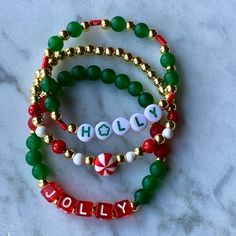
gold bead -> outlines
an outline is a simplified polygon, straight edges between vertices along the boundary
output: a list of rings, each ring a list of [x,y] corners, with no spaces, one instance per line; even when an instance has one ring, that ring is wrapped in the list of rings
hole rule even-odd
[[[141,69],[145,72],[150,69],[150,65],[146,63],[141,63],[140,65]]]
[[[160,85],[158,88],[160,93],[163,95],[165,94],[165,90],[164,86]]]
[[[39,88],[40,84],[40,80],[39,79],[35,79],[33,83],[34,86],[38,86]]]
[[[115,49],[115,55],[118,57],[122,57],[124,54],[124,50],[122,48],[119,48]]]
[[[139,205],[138,205],[133,202],[131,202],[131,207],[132,205],[133,212],[137,212],[139,209],[140,208]]]
[[[139,57],[133,57],[133,62],[136,66],[140,66],[141,62],[142,64],[142,59]]]
[[[143,155],[143,151],[141,147],[138,147],[134,149],[134,154],[136,157],[141,156]]]
[[[120,154],[118,154],[117,156],[116,154],[116,159],[118,163],[122,163],[125,162],[125,156]]]
[[[163,80],[159,77],[157,77],[153,79],[154,84],[155,86],[159,86],[163,84]]]
[[[165,142],[165,138],[162,134],[158,134],[154,136],[155,141],[159,144],[163,144]]]
[[[175,93],[177,92],[177,86],[173,85],[167,85],[165,89],[165,93],[168,94],[172,92]]]
[[[127,21],[126,24],[126,30],[130,31],[133,30],[133,29],[135,25],[132,21]]]
[[[167,112],[174,111],[178,108],[177,107],[175,103],[173,103],[168,107],[167,111],[169,111]]]
[[[85,52],[85,48],[82,46],[78,46],[74,49],[76,49],[76,53],[79,55],[83,55]]]
[[[125,53],[123,56],[124,60],[128,62],[131,62],[133,58],[133,57],[131,53]]]
[[[106,30],[110,28],[110,21],[108,19],[104,19],[101,21],[101,25],[102,29],[105,29]]]
[[[73,158],[73,157],[75,153],[72,149],[66,149],[65,153],[64,154],[67,159],[69,159]]]
[[[90,29],[90,25],[89,22],[85,21],[83,22],[81,22],[82,28],[83,26],[83,31],[88,31]]]
[[[70,37],[69,33],[67,32],[69,31],[63,30],[62,31],[58,33],[58,36],[64,40],[68,40]]]
[[[86,165],[93,165],[93,159],[94,161],[93,157],[89,156],[86,156],[84,161]]]
[[[31,104],[38,103],[40,101],[40,97],[38,96],[33,95],[32,97],[31,95]]]
[[[104,48],[102,47],[96,47],[95,50],[95,54],[98,55],[103,55],[104,53]]]
[[[176,66],[167,66],[166,69],[167,71],[172,70],[176,70]]]
[[[168,108],[168,102],[164,99],[163,99],[159,101],[159,106],[164,110]]]
[[[38,187],[41,188],[42,188],[48,184],[48,181],[44,179],[45,180],[41,179],[43,180],[39,180],[38,183]]]
[[[32,95],[36,95],[40,92],[40,88],[39,87],[34,85],[35,86],[32,86],[30,90]]]
[[[56,66],[58,63],[58,59],[54,57],[51,58],[50,57],[48,61],[49,65]]]
[[[47,68],[43,69],[41,69],[40,72],[40,78],[43,78],[47,76],[51,76],[52,75],[51,71]]]
[[[157,35],[157,31],[153,29],[152,29],[148,31],[150,32],[149,33],[148,37],[153,40],[155,39]]]
[[[35,72],[35,76],[36,78],[40,78],[41,74],[41,69],[40,69]]]
[[[66,55],[69,57],[74,57],[72,56],[76,55],[76,49],[72,47],[68,48],[65,50]]]
[[[157,78],[157,75],[155,71],[150,70],[146,71],[146,72],[149,78],[155,80],[153,79]]]
[[[115,49],[111,47],[107,47],[106,49],[105,47],[105,55],[109,56],[113,56],[115,51]]]
[[[69,133],[74,134],[75,134],[77,130],[77,126],[75,124],[71,123],[69,124],[67,129]]]
[[[41,126],[44,122],[43,118],[40,116],[36,116],[38,117],[33,117],[32,120],[32,124],[36,127]]]
[[[160,50],[161,54],[162,54],[169,51],[169,46],[167,45],[162,45],[160,48]]]
[[[50,115],[52,119],[56,121],[61,119],[62,118],[62,114],[59,112],[53,111],[53,113],[52,111]]]
[[[65,59],[66,57],[67,56],[65,51],[58,51],[54,53],[54,61],[55,59],[58,60]]]
[[[167,121],[165,125],[167,129],[168,128],[169,128],[173,130],[176,128],[176,123],[174,121],[168,120],[170,121]]]
[[[90,54],[94,52],[94,46],[90,45],[86,45],[85,47],[85,51]]]
[[[45,135],[43,139],[46,144],[51,144],[54,139],[54,138],[53,134],[49,133],[46,135]]]
[[[44,50],[44,56],[49,57],[49,58],[53,56],[53,51],[50,49],[48,48]]]

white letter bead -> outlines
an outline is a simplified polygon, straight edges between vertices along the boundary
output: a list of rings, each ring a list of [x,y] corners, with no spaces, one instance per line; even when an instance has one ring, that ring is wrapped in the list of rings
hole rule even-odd
[[[76,153],[73,157],[73,161],[75,165],[83,165],[84,163],[84,155],[81,153]]]
[[[125,155],[126,161],[130,163],[134,161],[135,161],[136,157],[134,153],[135,152],[129,151],[131,152],[127,152]]]
[[[87,142],[89,141],[93,138],[94,134],[94,128],[89,124],[83,124],[81,125],[80,125],[77,131],[77,135],[78,139],[82,141],[83,142]]]
[[[167,139],[171,139],[173,136],[173,130],[169,128],[166,128],[162,131],[162,135]]]
[[[126,118],[120,117],[118,118],[117,118],[113,121],[112,126],[112,130],[113,128],[114,133],[120,136],[125,134],[129,131],[130,127],[130,123]]]
[[[103,140],[104,140],[110,137],[112,133],[112,128],[110,124],[108,122],[102,121],[103,122],[99,122],[95,127],[95,133],[98,139]]]
[[[147,121],[146,117],[142,114],[140,113],[136,113],[132,115],[130,119],[131,128],[135,131],[141,131],[145,129],[147,125]]]
[[[47,132],[47,130],[45,126],[40,126],[36,128],[35,132],[37,136],[41,138],[45,136]]]
[[[161,106],[159,106],[156,104],[151,104],[147,106],[144,111],[144,114],[147,119],[152,122],[156,122],[160,120],[162,116],[162,111],[160,107]]]

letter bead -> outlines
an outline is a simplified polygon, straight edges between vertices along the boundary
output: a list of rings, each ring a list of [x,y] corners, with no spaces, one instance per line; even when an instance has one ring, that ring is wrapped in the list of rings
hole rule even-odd
[[[157,122],[161,119],[162,115],[162,109],[156,104],[151,104],[147,106],[144,111],[144,114],[147,119],[152,122]]]
[[[93,212],[93,206],[94,206],[93,202],[86,201],[82,201],[78,200],[75,211],[75,214],[81,216],[88,217],[92,216]]]
[[[118,218],[130,215],[131,213],[132,215],[133,209],[131,202],[128,200],[124,200],[122,201],[116,202],[114,205],[114,212],[116,217]]]
[[[63,190],[60,188],[56,182],[51,182],[47,184],[41,191],[41,193],[46,200],[50,203],[54,202],[57,198],[63,194]]]
[[[118,118],[117,118],[113,121],[112,126],[112,130],[113,128],[114,133],[120,136],[124,135],[125,134],[129,131],[130,127],[130,122],[126,118],[120,117]]]
[[[77,135],[78,139],[82,141],[83,142],[87,142],[89,141],[93,138],[94,134],[94,128],[89,124],[83,124],[81,125],[80,125],[77,131]]]
[[[103,219],[112,219],[113,213],[113,205],[109,203],[105,203],[99,202],[98,204],[97,202],[95,213],[96,218]]]
[[[147,125],[147,121],[146,117],[142,114],[140,113],[136,113],[132,115],[130,119],[131,128],[135,131],[141,131],[145,129]]]
[[[103,122],[99,122],[95,127],[95,133],[98,139],[103,140],[105,140],[109,138],[112,134],[112,128],[110,124],[108,122],[102,121]]]
[[[61,196],[57,203],[57,207],[66,213],[70,214],[71,213],[72,213],[76,205],[77,201],[76,199],[65,193],[64,193],[62,197]]]

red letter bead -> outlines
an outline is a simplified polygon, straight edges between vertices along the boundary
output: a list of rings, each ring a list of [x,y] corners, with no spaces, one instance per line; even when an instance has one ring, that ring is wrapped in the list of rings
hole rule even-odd
[[[143,143],[142,148],[143,152],[150,153],[152,153],[154,150],[156,144],[155,140],[151,139],[146,139]]]
[[[165,127],[166,126],[161,125],[160,123],[156,122],[157,123],[153,123],[150,130],[150,135],[153,137],[158,134],[161,134]]]
[[[101,202],[97,203],[95,212],[95,216],[100,219],[111,219],[113,214],[113,205],[109,203],[104,203]]]
[[[81,216],[88,217],[92,216],[93,212],[93,206],[94,206],[93,202],[86,201],[82,201],[78,200],[75,211],[75,214]]]
[[[169,147],[164,143],[165,144],[156,144],[155,146],[154,155],[157,157],[161,157],[159,158],[166,157],[168,155],[169,151]]]
[[[75,208],[77,201],[76,199],[65,193],[64,193],[62,197],[61,196],[57,203],[57,207],[62,210],[66,213],[70,214],[71,213],[72,213],[74,208]]]
[[[32,116],[37,116],[41,114],[41,109],[39,104],[35,103],[35,104],[30,105],[28,109],[28,113]]]
[[[56,140],[54,141],[53,141],[51,145],[53,152],[55,152],[57,154],[63,154],[61,153],[65,152],[66,148],[66,145],[64,141],[60,140]]]
[[[167,118],[169,120],[176,122],[178,122],[179,118],[179,115],[177,111],[172,111],[168,113]]]
[[[58,186],[56,182],[51,182],[47,184],[41,191],[41,193],[46,200],[50,203],[55,201],[57,198],[63,194],[63,190]]]
[[[115,216],[119,218],[120,217],[128,216],[128,215],[132,214],[133,210],[132,206],[129,200],[124,200],[122,201],[117,202],[114,204],[114,208]]]

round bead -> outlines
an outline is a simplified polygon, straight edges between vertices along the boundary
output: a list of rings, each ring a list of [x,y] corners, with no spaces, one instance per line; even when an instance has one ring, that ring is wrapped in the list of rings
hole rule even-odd
[[[35,131],[35,133],[38,137],[42,138],[46,135],[47,131],[47,130],[45,126],[38,126]]]
[[[85,79],[86,75],[86,71],[84,67],[79,65],[78,65],[74,67],[73,67],[71,71],[71,75],[72,79],[80,81],[78,80],[82,80]]]
[[[66,28],[68,32],[71,37],[79,37],[81,34],[83,30],[82,24],[81,26],[78,22],[72,21],[74,22],[70,22],[67,26],[67,28]]]
[[[147,25],[144,23],[137,23],[139,24],[135,25],[134,29],[133,29],[136,36],[140,38],[143,38],[148,37],[149,33],[149,29]]]
[[[120,89],[127,89],[130,84],[130,80],[128,76],[125,74],[121,74],[117,75],[115,82],[115,86]]]
[[[140,189],[136,191],[134,195],[134,200],[136,204],[145,204],[149,202],[150,200],[150,194],[147,190],[143,189]]]
[[[160,160],[156,160],[158,161],[153,162],[150,167],[150,171],[151,175],[152,175],[158,178],[163,178],[166,174],[168,170],[168,166],[167,166],[166,162]]]
[[[102,121],[103,122],[99,122],[95,127],[95,133],[98,139],[103,140],[105,140],[109,138],[112,134],[112,128],[110,124],[108,122]]]
[[[162,55],[160,59],[160,62],[162,66],[166,68],[166,67],[170,66],[174,66],[175,64],[175,56],[172,54],[168,52],[166,52],[163,54]]]
[[[54,136],[50,133],[48,133],[43,139],[46,144],[51,144],[53,142],[54,138]]]
[[[141,83],[137,81],[133,81],[129,84],[128,89],[128,91],[130,95],[135,96],[139,96],[143,91],[143,87]]]
[[[76,165],[83,165],[84,164],[84,160],[85,158],[83,154],[81,153],[76,153],[73,157],[73,163]]]
[[[69,124],[67,129],[69,133],[74,134],[75,134],[77,130],[77,126],[75,124],[71,123]]]
[[[60,105],[60,103],[57,97],[52,95],[48,95],[45,99],[44,101],[44,105],[45,109],[51,112],[56,111],[57,111]]]
[[[170,85],[177,85],[179,81],[179,77],[176,71],[174,70],[169,70],[171,71],[167,71],[164,76],[164,80],[165,84]]]
[[[130,151],[126,153],[125,156],[126,161],[130,163],[136,160],[136,156],[135,156],[134,152]]]
[[[152,153],[154,150],[156,144],[155,140],[151,139],[148,139],[144,141],[142,147],[143,152],[150,153]]]
[[[57,78],[58,84],[64,87],[68,87],[73,85],[74,83],[74,79],[73,81],[70,73],[71,72],[65,71],[61,71],[57,76]]]
[[[147,125],[147,120],[145,116],[143,114],[139,113],[137,113],[133,114],[130,118],[130,120],[131,128],[135,131],[141,131],[145,129]]]
[[[40,86],[43,91],[47,93],[50,92],[55,93],[58,89],[59,86],[55,80],[50,77],[46,77],[41,81]]]
[[[172,111],[168,113],[167,118],[169,120],[176,122],[178,122],[179,118],[179,115],[177,111]]]
[[[124,18],[120,16],[117,16],[113,18],[112,19],[110,23],[111,28],[115,31],[118,32],[120,32],[126,29],[126,22]]]
[[[32,116],[37,116],[41,114],[41,109],[39,104],[35,103],[35,104],[30,105],[28,109],[28,113]]]
[[[104,69],[101,73],[101,79],[104,83],[109,84],[113,83],[114,82],[116,78],[116,74],[114,70],[110,69]]]
[[[77,131],[77,136],[79,140],[83,142],[87,142],[91,140],[93,138],[94,134],[94,128],[89,124],[84,124],[80,125]]]
[[[36,150],[40,148],[42,144],[42,142],[40,138],[35,134],[31,134],[27,139],[26,141],[26,145],[28,149],[32,150]]]
[[[48,41],[48,45],[49,49],[51,49],[53,51],[60,51],[63,47],[64,46],[63,39],[57,36],[52,36]]]
[[[55,154],[60,154],[64,153],[66,149],[66,145],[64,141],[60,140],[56,140],[52,142],[51,145],[53,152],[57,153]]]
[[[113,154],[107,153],[102,153],[95,158],[94,163],[95,171],[99,174],[103,176],[108,176],[114,173],[117,167],[117,163],[116,159],[111,155]]]
[[[162,135],[167,139],[171,139],[173,136],[173,130],[169,128],[166,128],[162,131]]]
[[[86,75],[88,79],[93,80],[98,80],[100,78],[101,74],[101,70],[98,66],[94,65],[92,65],[88,67],[86,71]]]
[[[28,121],[28,126],[30,130],[35,131],[36,127],[34,125],[32,121],[33,117],[30,117]]]
[[[154,150],[154,155],[157,157],[162,158],[167,156],[169,152],[169,147],[165,144],[156,144]]]
[[[154,98],[153,97],[151,94],[147,92],[144,92],[139,96],[138,101],[138,102],[140,106],[145,108],[146,107],[154,102]]]
[[[42,154],[37,150],[32,150],[27,153],[25,158],[27,163],[30,165],[35,166],[37,164],[41,163],[42,159]]]
[[[165,128],[165,126],[161,125],[161,124],[157,122],[153,124],[150,129],[150,133],[151,137],[153,137],[154,139],[155,135],[160,134],[162,134],[162,132]]]
[[[147,106],[144,111],[144,114],[147,119],[152,122],[157,122],[161,119],[162,115],[162,109],[156,104],[151,104]]]
[[[49,172],[48,168],[45,164],[41,163],[36,165],[35,165],[32,170],[32,174],[34,177],[35,178],[39,180],[46,179],[47,175],[48,177]]]
[[[148,175],[144,177],[142,181],[142,185],[143,189],[147,190],[148,191],[152,191],[150,192],[154,191],[157,186],[158,183],[157,178],[152,175]]]
[[[124,135],[125,134],[129,131],[130,127],[130,123],[128,119],[121,117],[119,117],[115,119],[112,124],[112,128],[115,134],[119,135],[120,136]]]

